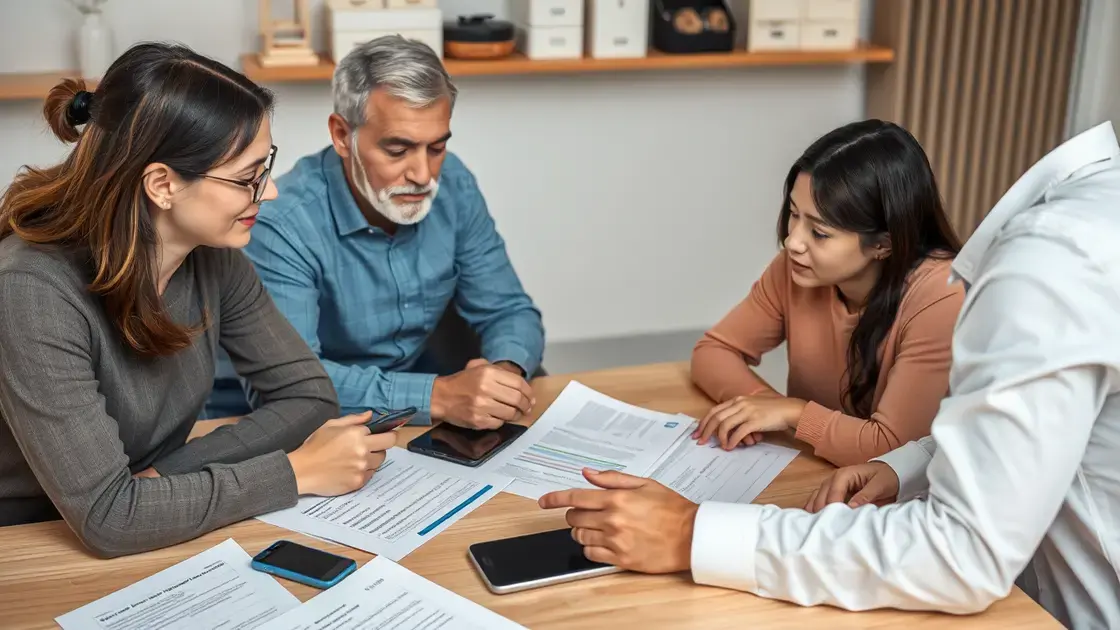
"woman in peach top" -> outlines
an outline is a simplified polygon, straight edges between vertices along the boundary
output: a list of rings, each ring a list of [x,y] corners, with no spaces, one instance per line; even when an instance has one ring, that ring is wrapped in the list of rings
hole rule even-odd
[[[715,437],[725,449],[757,443],[764,432],[794,429],[796,438],[813,446],[816,454],[838,465],[861,463],[928,434],[942,397],[947,394],[953,328],[963,301],[963,287],[949,282],[951,260],[961,246],[946,218],[929,161],[913,136],[893,123],[869,120],[843,126],[816,141],[790,169],[777,231],[784,247],[752,288],[747,298],[697,342],[691,363],[695,384],[719,403],[705,417],[694,435],[703,444]],[[780,395],[750,369],[784,340],[787,344],[789,367],[786,397]]]

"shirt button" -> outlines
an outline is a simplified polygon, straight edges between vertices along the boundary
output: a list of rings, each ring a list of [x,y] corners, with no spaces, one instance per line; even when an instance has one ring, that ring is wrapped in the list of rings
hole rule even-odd
[[[370,234],[372,234],[374,233],[374,229],[370,228],[366,231]]]

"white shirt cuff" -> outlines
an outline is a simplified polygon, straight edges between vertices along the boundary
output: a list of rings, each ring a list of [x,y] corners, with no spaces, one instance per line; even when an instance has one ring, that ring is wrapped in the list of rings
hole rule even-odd
[[[899,478],[899,502],[907,501],[922,495],[928,491],[929,484],[927,474],[927,468],[932,458],[931,454],[917,442],[911,441],[871,461],[879,461],[889,465]]]
[[[753,592],[756,586],[754,557],[757,543],[759,514],[769,506],[706,502],[700,504],[696,517],[691,550],[691,569],[695,583]]]

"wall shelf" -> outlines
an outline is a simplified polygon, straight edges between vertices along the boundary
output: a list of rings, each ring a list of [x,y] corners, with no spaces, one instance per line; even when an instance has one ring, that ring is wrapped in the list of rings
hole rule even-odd
[[[519,53],[500,60],[469,61],[448,59],[445,65],[454,77],[478,76],[557,74],[574,74],[594,72],[629,72],[633,71],[707,69],[746,67],[829,65],[882,63],[894,61],[893,49],[863,43],[858,49],[843,51],[750,52],[741,50],[724,53],[673,55],[651,50],[648,57],[628,59],[601,59],[587,58],[564,60],[531,60]],[[330,81],[335,64],[324,55],[317,66],[268,68],[260,66],[255,54],[246,54],[241,56],[242,72],[252,80],[262,83],[314,82]],[[41,100],[61,78],[76,75],[71,70],[36,73],[0,73],[0,100]]]
[[[40,100],[45,98],[48,93],[58,82],[67,77],[75,77],[79,74],[75,71],[61,70],[37,73],[0,73],[0,101],[11,100]],[[87,89],[92,89],[92,82],[87,82]]]
[[[599,59],[589,58],[558,60],[530,60],[520,53],[498,60],[445,60],[445,64],[452,77],[480,76],[583,73],[594,72],[621,72],[651,70],[697,69],[748,67],[885,63],[893,61],[895,52],[889,48],[865,44],[854,50],[829,51],[750,52],[740,50],[724,53],[673,55],[651,50],[648,57],[625,59]],[[318,66],[279,68],[265,68],[260,65],[255,54],[242,55],[242,71],[252,80],[263,83],[329,81],[333,75],[334,63],[324,56]]]

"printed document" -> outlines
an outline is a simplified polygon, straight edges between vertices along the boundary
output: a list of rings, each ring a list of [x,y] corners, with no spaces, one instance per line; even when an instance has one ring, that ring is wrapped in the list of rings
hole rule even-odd
[[[516,630],[524,627],[427,580],[379,555],[335,586],[313,598],[269,625],[268,630],[464,630]]]
[[[303,497],[294,507],[257,517],[262,521],[281,527],[363,550],[398,561],[501,491],[510,483],[510,479],[421,455],[396,447],[387,451],[387,459],[363,488],[350,494],[334,497]]]
[[[646,476],[672,445],[688,430],[691,419],[653,411],[623,403],[576,382],[571,382],[547,410],[523,435],[481,468],[486,471],[515,479],[506,491],[534,500],[548,492],[561,489],[593,487],[582,476],[581,469],[616,470],[639,476]]]
[[[689,427],[689,431],[682,435],[649,477],[672,489],[693,502],[713,501],[745,504],[753,501],[800,452],[796,449],[765,443],[724,451],[714,439],[708,445],[699,445],[690,435],[696,424],[691,417],[680,415],[681,422]]]
[[[146,630],[152,628],[167,630],[248,630],[261,626],[300,605],[300,601],[270,576],[252,569],[250,556],[231,538],[217,546],[117,592],[57,618],[56,622],[65,630]]]

